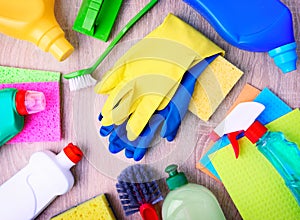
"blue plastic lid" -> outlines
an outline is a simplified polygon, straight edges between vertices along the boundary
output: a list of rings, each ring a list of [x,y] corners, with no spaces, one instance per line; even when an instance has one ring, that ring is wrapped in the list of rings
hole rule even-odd
[[[270,51],[269,50],[269,55],[273,58],[275,63],[283,72],[283,73],[287,73],[293,71],[297,69],[296,64],[298,56],[297,58],[296,48],[297,46],[296,42],[293,42],[280,47],[278,47]]]

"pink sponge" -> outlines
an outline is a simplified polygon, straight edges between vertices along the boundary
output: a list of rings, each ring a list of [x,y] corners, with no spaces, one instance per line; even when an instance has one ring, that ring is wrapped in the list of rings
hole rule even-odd
[[[40,91],[44,93],[46,100],[46,108],[44,111],[31,115],[25,116],[25,122],[24,129],[16,136],[7,143],[32,142],[51,142],[60,141],[61,137],[60,107],[60,91],[59,82],[35,82],[33,83],[20,83],[0,84],[0,89],[5,88],[14,88],[19,89]]]

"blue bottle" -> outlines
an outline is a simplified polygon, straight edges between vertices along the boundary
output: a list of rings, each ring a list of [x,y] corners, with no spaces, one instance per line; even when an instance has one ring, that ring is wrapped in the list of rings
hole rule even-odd
[[[182,0],[191,6],[205,18],[215,29],[221,36],[225,40],[231,44],[241,49],[256,52],[269,52],[269,55],[273,58],[276,65],[285,73],[291,72],[296,69],[297,54],[296,53],[296,45],[294,37],[292,17],[290,10],[281,2],[278,0],[216,0]]]

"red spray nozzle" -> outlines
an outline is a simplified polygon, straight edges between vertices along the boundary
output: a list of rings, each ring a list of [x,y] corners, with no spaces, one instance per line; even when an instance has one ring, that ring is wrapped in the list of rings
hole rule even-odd
[[[253,134],[248,130],[252,130],[251,125],[255,123],[256,118],[262,113],[265,108],[265,106],[259,103],[255,102],[243,102],[236,106],[218,126],[214,130],[216,134],[220,137],[226,134],[232,145],[237,159],[239,155],[239,145],[236,137],[244,131],[248,131],[247,133],[250,137],[259,137],[260,133],[256,133],[264,130],[260,128],[254,129]]]
[[[244,131],[236,131],[238,132],[233,132],[228,134],[227,136],[233,148],[235,155],[236,158],[238,158],[239,154],[239,145],[238,143],[237,136],[243,132]]]

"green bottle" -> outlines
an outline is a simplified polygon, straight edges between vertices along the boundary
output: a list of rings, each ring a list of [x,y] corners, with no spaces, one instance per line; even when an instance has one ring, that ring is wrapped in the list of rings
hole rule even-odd
[[[170,175],[166,180],[168,186],[170,190],[169,194],[165,198],[162,209],[162,214],[163,220],[225,220],[225,217],[217,200],[211,191],[205,187],[197,184],[188,183],[187,179],[184,173],[177,171],[178,165],[170,165],[164,170]]]
[[[8,88],[0,90],[0,106],[1,104],[0,111],[0,146],[1,146],[11,139],[16,135],[23,129],[24,125],[24,116],[27,115],[39,112],[45,109],[46,103],[44,94],[42,92],[22,90],[18,90],[14,88]]]

